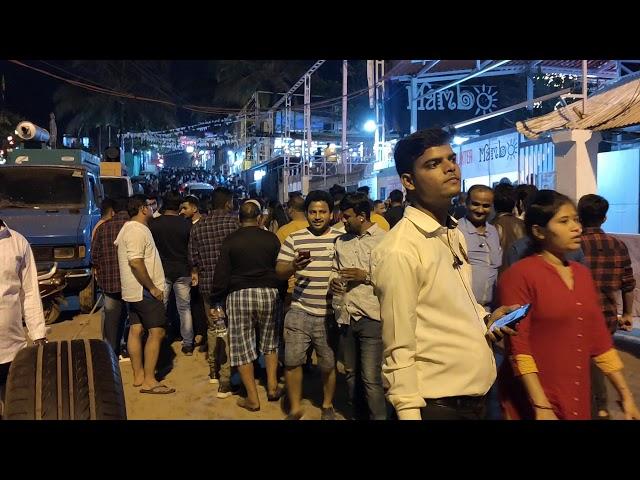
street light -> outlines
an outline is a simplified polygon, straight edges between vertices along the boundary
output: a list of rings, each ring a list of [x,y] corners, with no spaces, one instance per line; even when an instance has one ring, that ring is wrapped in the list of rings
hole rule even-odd
[[[454,136],[453,141],[454,145],[460,145],[470,139],[468,137]]]
[[[375,131],[377,126],[375,121],[373,120],[368,120],[364,125],[363,127],[365,131],[369,132],[373,132]]]
[[[194,152],[195,149],[194,146],[189,145],[189,146],[186,147],[186,152],[190,154]]]

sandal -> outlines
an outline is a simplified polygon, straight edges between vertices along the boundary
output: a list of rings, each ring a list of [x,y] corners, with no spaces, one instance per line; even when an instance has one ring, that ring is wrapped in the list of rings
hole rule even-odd
[[[170,394],[175,392],[176,390],[167,386],[163,384],[159,384],[149,389],[142,389],[141,388],[140,393],[151,394]]]

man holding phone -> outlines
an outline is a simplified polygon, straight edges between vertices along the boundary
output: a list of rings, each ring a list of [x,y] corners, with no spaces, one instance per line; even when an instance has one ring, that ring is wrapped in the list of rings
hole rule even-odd
[[[508,326],[493,332],[486,327],[519,306],[501,307],[489,315],[473,296],[470,267],[464,238],[457,228],[457,222],[448,215],[451,199],[460,193],[461,175],[451,143],[451,132],[434,128],[416,132],[397,142],[394,154],[397,171],[413,205],[406,208],[404,216],[372,252],[372,280],[380,302],[384,351],[383,356],[383,375],[388,387],[387,396],[401,420],[430,420],[437,419],[478,420],[484,418],[485,396],[497,377],[495,361],[488,339],[494,341],[506,333],[515,334]]]
[[[306,362],[307,352],[311,347],[315,348],[323,381],[323,397],[321,419],[332,420],[336,418],[333,403],[336,382],[335,361],[335,347],[336,327],[330,302],[329,282],[333,260],[335,239],[343,233],[330,226],[333,207],[333,200],[327,192],[317,190],[309,193],[305,201],[305,211],[310,227],[290,234],[281,247],[276,267],[276,273],[281,280],[286,280],[295,274],[295,287],[293,292],[291,308],[286,315],[284,324],[285,360],[285,377],[291,409],[288,419],[299,420],[304,414],[301,407],[303,374],[302,367]]]

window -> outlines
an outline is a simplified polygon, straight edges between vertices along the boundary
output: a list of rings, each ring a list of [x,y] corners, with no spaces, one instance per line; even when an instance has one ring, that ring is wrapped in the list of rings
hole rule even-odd
[[[86,204],[82,171],[70,168],[30,166],[28,167],[3,167],[0,171],[0,208],[22,208],[45,207],[49,206],[79,208]]]
[[[89,181],[92,194],[93,204],[95,210],[100,207],[102,200],[102,196],[99,188],[93,175],[89,174]]]

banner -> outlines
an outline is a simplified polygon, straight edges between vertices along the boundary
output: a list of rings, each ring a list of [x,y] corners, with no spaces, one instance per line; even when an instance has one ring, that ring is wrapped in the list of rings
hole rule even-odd
[[[460,154],[458,160],[461,170],[464,179],[518,171],[519,143],[519,134],[514,132],[482,140],[470,141],[460,146]]]

